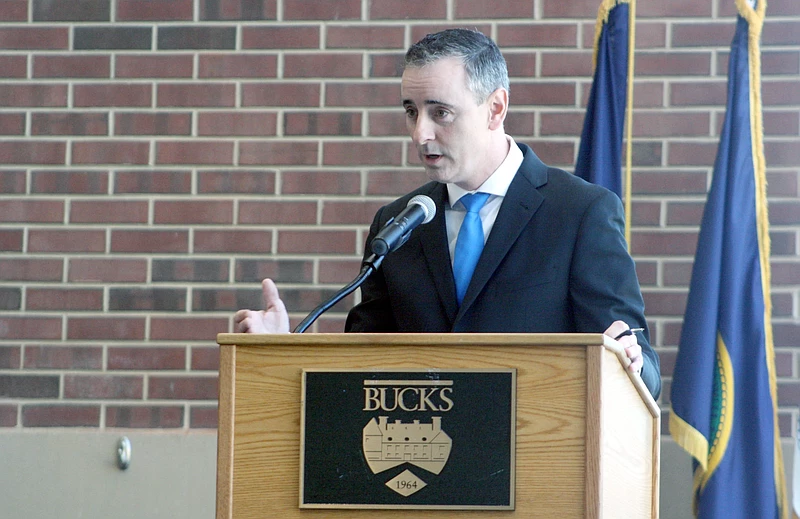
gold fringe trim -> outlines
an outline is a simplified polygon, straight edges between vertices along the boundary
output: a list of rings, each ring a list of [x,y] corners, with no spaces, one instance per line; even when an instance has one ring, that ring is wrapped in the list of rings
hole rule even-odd
[[[592,72],[596,69],[599,42],[602,31],[603,25],[607,23],[610,11],[620,3],[627,3],[634,4],[636,0],[602,0],[598,10],[595,27],[593,53]]]
[[[629,254],[631,250],[632,202],[632,127],[634,88],[635,37],[636,15],[636,0],[629,0],[629,22],[628,63],[626,116],[626,147],[625,151],[626,159],[624,182],[625,204],[625,238]]]
[[[790,510],[786,486],[777,410],[778,408],[773,329],[772,325],[770,246],[768,208],[766,193],[766,163],[763,142],[763,120],[761,90],[761,60],[760,41],[766,13],[766,0],[757,0],[755,10],[747,0],[736,0],[736,5],[739,13],[749,24],[748,39],[750,94],[751,145],[754,168],[756,195],[756,211],[762,286],[762,296],[764,303],[765,350],[773,408],[774,426],[774,475],[777,499],[782,519],[789,519]]]
[[[623,181],[624,205],[625,209],[625,238],[629,253],[631,249],[632,205],[631,201],[632,181],[632,129],[635,40],[636,12],[636,0],[602,0],[598,10],[595,27],[592,67],[593,74],[596,69],[600,38],[604,24],[608,22],[609,12],[620,3],[629,3],[628,42],[628,59],[627,90],[625,116],[625,171]]]
[[[674,441],[693,457],[697,460],[699,464],[698,469],[702,472],[706,472],[708,465],[708,456],[709,448],[708,441],[704,435],[677,415],[671,407],[670,412],[668,425],[670,434]]]

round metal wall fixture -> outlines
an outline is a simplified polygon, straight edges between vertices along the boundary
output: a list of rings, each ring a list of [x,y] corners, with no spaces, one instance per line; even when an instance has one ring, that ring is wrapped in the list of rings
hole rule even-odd
[[[126,470],[130,466],[131,456],[131,442],[127,437],[123,436],[123,437],[119,439],[117,446],[117,463],[118,467],[122,470]]]

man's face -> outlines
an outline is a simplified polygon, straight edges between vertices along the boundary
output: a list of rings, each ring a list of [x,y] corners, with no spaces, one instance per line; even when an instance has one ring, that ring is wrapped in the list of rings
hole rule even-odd
[[[430,179],[445,183],[454,183],[467,190],[476,189],[491,173],[487,150],[490,144],[490,112],[488,102],[478,104],[473,93],[468,89],[466,72],[461,61],[456,58],[446,58],[422,67],[407,67],[402,76],[401,93],[406,115],[406,125],[420,159]]]

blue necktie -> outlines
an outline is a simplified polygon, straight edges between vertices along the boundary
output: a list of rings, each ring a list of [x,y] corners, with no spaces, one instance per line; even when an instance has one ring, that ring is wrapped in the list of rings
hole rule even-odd
[[[482,223],[479,212],[490,196],[488,193],[465,194],[460,200],[467,210],[465,217],[458,234],[454,255],[453,271],[455,280],[457,300],[460,306],[484,246],[484,236]]]

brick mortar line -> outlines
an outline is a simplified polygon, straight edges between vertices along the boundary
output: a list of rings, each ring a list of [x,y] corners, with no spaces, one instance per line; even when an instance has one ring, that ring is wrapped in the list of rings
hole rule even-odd
[[[191,252],[188,247],[186,251],[148,253],[144,251],[110,251],[105,253],[73,251],[32,252],[16,251],[6,252],[8,259],[28,258],[29,254],[36,255],[38,259],[56,259],[65,255],[74,260],[150,259],[159,260],[172,260],[185,257],[190,254],[200,260],[211,260],[220,259],[217,252]],[[240,261],[246,261],[251,259],[272,260],[334,260],[355,257],[358,253],[312,252],[305,253],[291,252],[282,253],[254,252],[232,252],[228,259],[232,257]],[[324,233],[347,232],[367,232],[369,223],[348,226],[334,225],[323,227],[308,225],[294,227],[250,226],[242,228],[242,226],[210,229],[188,229],[189,231],[208,230],[227,232],[232,230],[286,232],[303,232],[318,231]],[[682,234],[699,231],[699,225],[687,224],[673,224],[663,227],[658,224],[648,226],[640,225],[633,229],[634,236],[653,233],[664,234]],[[115,229],[100,226],[79,229],[41,226],[37,227],[27,226],[22,229],[18,226],[8,225],[0,225],[0,230],[23,230],[29,228],[38,230],[67,231],[88,231],[141,230],[158,231],[163,229],[157,228],[126,227]],[[792,223],[788,224],[770,224],[770,230],[791,231],[800,230],[799,224]],[[699,200],[676,200],[676,202],[703,202]],[[634,253],[634,258],[640,257]]]
[[[95,195],[73,194],[59,194],[44,193],[28,195],[0,195],[0,202],[28,200],[32,202],[43,201],[102,202],[113,200],[121,203],[130,202],[141,202],[145,200],[156,202],[199,203],[209,202],[208,198],[223,202],[251,202],[255,201],[279,203],[312,202],[342,202],[347,203],[384,201],[388,203],[403,195],[391,196],[385,196],[381,195],[360,197],[355,195],[316,195],[312,194],[268,195],[258,195],[252,194],[240,197],[235,195],[191,194],[184,195],[176,194],[172,195],[161,193],[157,196],[149,197],[145,195],[136,196],[127,194],[99,194]],[[185,200],[186,195],[202,197],[202,200]],[[28,222],[32,223],[59,223],[57,222]],[[106,221],[105,225],[116,225]],[[162,225],[175,225],[173,224],[158,224]]]
[[[27,306],[27,290],[20,290],[20,309],[28,307]],[[10,286],[5,283],[2,283],[2,286]],[[4,310],[4,312],[10,311],[8,310]]]
[[[260,291],[259,278],[254,286],[252,280],[229,282],[220,282],[188,283],[172,282],[163,284],[159,282],[137,283],[114,283],[113,285],[100,283],[95,285],[77,284],[69,284],[64,290],[78,289],[82,290],[105,287],[112,289],[117,288],[127,290],[131,288],[162,288],[172,290],[178,289],[215,290],[248,289],[255,292]],[[285,290],[314,290],[337,289],[351,280],[347,279],[341,282],[311,282],[307,283],[285,282],[280,283],[281,288]],[[56,313],[60,315],[83,316],[87,314],[110,313],[125,315],[136,312],[140,314],[144,310],[97,310],[93,309],[85,310],[64,310],[43,309],[34,311],[38,314]],[[171,316],[183,316],[187,314],[208,314],[224,312],[219,310],[149,310],[147,315],[154,314],[158,317]],[[55,289],[62,286],[51,284],[22,282],[24,283],[3,282],[0,286],[5,287],[12,287],[29,286],[36,289],[47,288]],[[354,260],[353,278],[358,274],[356,261],[362,258],[353,256]],[[3,310],[10,313],[23,312],[22,310]]]
[[[126,259],[125,254],[136,254],[129,259],[148,259],[153,261],[164,260],[173,260],[183,258],[184,253],[156,253],[151,255],[141,256],[145,253],[112,253],[112,255],[105,255],[90,253],[83,254],[77,253],[19,253],[19,256],[12,256],[11,259],[58,259],[64,257],[68,260],[115,260]],[[265,257],[264,253],[233,253],[221,256],[217,253],[196,253],[199,257],[197,261],[223,260],[228,261],[248,261],[256,259],[264,262],[281,261],[308,261],[312,259],[325,261],[346,259],[342,254],[324,253],[314,255],[293,253],[282,254],[280,258],[270,257]],[[0,280],[0,284],[13,281]],[[100,281],[95,284],[102,284],[110,282]],[[69,283],[84,283],[88,284],[93,282],[75,282]],[[368,230],[365,225],[364,232]],[[355,254],[350,257],[356,258]]]
[[[530,16],[506,18],[481,17],[475,18],[454,18],[450,20],[446,18],[382,19],[325,19],[315,18],[290,20],[275,18],[267,18],[256,20],[200,20],[198,11],[196,20],[120,20],[116,19],[102,20],[39,20],[17,21],[3,21],[0,26],[16,27],[45,26],[49,25],[54,27],[73,26],[79,27],[92,26],[178,26],[269,27],[296,27],[323,26],[346,27],[364,25],[407,27],[435,25],[450,22],[478,22],[482,24],[495,24],[499,26],[530,25],[539,25],[555,23],[572,25],[579,24],[595,24],[596,9],[590,7],[584,17],[552,17],[537,19],[535,12]],[[639,23],[673,22],[695,25],[702,25],[708,23],[724,23],[735,20],[735,13],[716,15],[712,14],[706,15],[679,16],[649,15],[638,14]],[[767,22],[776,19],[793,19],[800,20],[800,14],[771,14],[768,6],[767,11]]]
[[[60,319],[64,321],[70,318],[87,320],[94,318],[114,316],[112,317],[151,321],[156,320],[180,320],[195,321],[201,318],[214,319],[227,319],[232,317],[236,310],[214,310],[189,312],[185,310],[172,311],[168,310],[136,310],[115,310],[111,311],[93,310],[80,311],[62,310],[43,310],[35,312],[35,319]],[[90,342],[94,345],[120,342],[150,344],[150,341],[167,344],[192,344],[199,346],[216,340],[216,336],[203,339],[152,339],[148,337],[142,338],[122,339],[114,337],[91,339],[76,338],[67,340]],[[302,290],[334,290],[341,287],[345,283],[331,283],[317,286],[302,285]],[[17,310],[13,312],[4,311],[1,318],[34,318],[25,311]],[[0,343],[29,343],[30,339],[21,339],[0,339]],[[260,288],[257,282],[245,282],[247,286],[256,291]],[[44,341],[58,342],[63,339],[34,339],[38,345]],[[298,289],[290,284],[280,284],[284,290]],[[289,313],[307,314],[312,308],[306,310],[295,310]]]
[[[156,320],[186,320],[193,321],[201,318],[214,319],[226,319],[232,316],[232,310],[214,310],[189,312],[185,310],[146,310],[138,309],[105,311],[93,309],[89,310],[47,310],[35,310],[35,316],[30,315],[28,310],[3,311],[2,318],[43,319],[59,319],[63,322],[70,319],[81,320],[110,316],[135,320],[151,321]],[[114,336],[105,338],[85,339],[94,343],[106,343],[115,341],[149,343],[150,338],[146,336],[142,338],[118,338]],[[304,284],[303,289],[314,290],[339,287],[339,285],[331,283],[331,287],[322,286],[312,287]],[[172,342],[194,342],[190,339],[154,339],[155,341]],[[16,339],[10,338],[1,340],[0,342],[30,342],[30,339]],[[198,339],[195,343],[200,344],[216,338],[210,337],[205,339]],[[63,339],[50,338],[52,339],[34,339],[38,343],[42,341],[58,341]],[[287,291],[292,289],[281,284]],[[72,340],[85,340],[77,338]],[[296,312],[302,313],[303,309]],[[247,286],[253,286],[252,282]],[[255,287],[257,291],[257,282]]]
[[[58,222],[45,222],[41,223],[22,221],[0,223],[0,229],[13,230],[31,229],[56,231],[61,230],[82,231],[115,230],[124,231],[137,230],[174,232],[175,231],[217,231],[228,232],[233,229],[249,230],[280,231],[284,232],[317,230],[322,231],[346,231],[367,230],[371,222],[367,221],[356,223],[328,223],[324,224],[302,223],[295,224],[287,223],[221,224],[217,223],[155,224],[133,223],[76,223],[66,224]],[[143,256],[168,259],[185,253],[184,251],[132,251],[122,250],[101,252],[95,251],[32,251],[24,254],[46,258],[55,255],[66,255],[75,259],[103,259],[113,255]],[[669,203],[684,202],[702,202],[706,199],[703,195],[669,198],[660,197],[658,194],[637,196],[632,199],[640,203],[665,201]],[[700,224],[669,224],[669,229],[676,230],[697,229]],[[767,198],[770,203],[793,203],[798,201],[795,197],[780,198],[776,196]],[[196,251],[206,259],[221,257],[220,252],[210,251]],[[228,257],[253,256],[264,252],[243,252],[231,251]],[[638,224],[632,230],[643,232],[652,230],[656,225]],[[326,253],[301,253],[286,251],[286,256],[296,256],[311,254],[325,257]],[[799,227],[797,223],[775,224],[770,225],[788,229]],[[21,251],[4,251],[9,255],[24,253]],[[331,253],[327,254],[338,256],[345,253]]]
[[[141,283],[115,283],[110,285],[99,283],[94,285],[76,284],[61,285],[43,282],[1,282],[0,287],[7,288],[30,288],[38,290],[45,289],[64,291],[99,289],[106,288],[110,290],[116,289],[127,290],[134,288],[175,290],[179,289],[190,290],[249,290],[256,292],[260,290],[258,283],[260,279],[240,281],[207,283],[190,283],[190,287],[186,284],[153,282]],[[112,310],[105,307],[101,310],[93,309],[31,309],[23,307],[22,309],[4,310],[4,316],[24,315],[24,312],[34,312],[38,315],[57,313],[61,315],[80,316],[85,314],[110,313],[124,315],[133,312],[140,312],[140,310],[132,310],[122,309]],[[281,283],[281,288],[285,290],[331,290],[339,288],[350,280],[339,283],[314,281],[305,284],[291,283]],[[209,314],[220,310],[154,310],[160,317],[164,315]],[[356,276],[358,269],[354,268],[352,278]],[[357,267],[356,259],[361,259],[354,256],[354,267]],[[781,285],[788,288],[792,285]]]
[[[199,370],[188,368],[184,370],[164,370],[156,368],[149,370],[104,369],[71,368],[48,368],[24,367],[16,370],[4,369],[0,370],[0,376],[15,375],[22,377],[47,377],[76,375],[87,378],[98,378],[105,377],[137,379],[145,380],[145,376],[153,376],[157,378],[205,378],[209,380],[217,380],[218,370]],[[69,400],[77,399],[69,396]],[[54,397],[42,397],[50,399]],[[135,400],[146,400],[144,399],[131,399]]]
[[[195,137],[184,135],[118,135],[114,136],[104,135],[42,135],[41,138],[10,135],[3,135],[3,142],[21,142],[25,141],[66,143],[79,142],[111,142],[128,141],[138,143],[177,142],[207,142],[212,141],[252,143],[271,142],[305,142],[367,144],[374,142],[405,144],[410,144],[407,137],[397,136],[370,136],[365,139],[359,137],[330,135],[318,136],[294,135],[286,137],[266,136],[207,135]],[[185,169],[201,168],[210,169],[214,168],[221,169],[225,168],[227,164],[215,164],[197,163],[180,164],[170,163],[163,166],[183,167]],[[105,163],[107,164],[90,163],[85,166],[100,168],[104,166],[118,169],[148,166],[144,164]],[[34,163],[17,163],[5,162],[2,167],[7,168],[22,166],[38,168],[40,164]],[[352,164],[349,168],[364,167],[385,167],[388,165],[376,164]],[[560,138],[556,136],[547,140],[579,140],[579,137]],[[285,166],[312,168],[313,165],[297,165],[289,164]],[[269,168],[281,168],[285,165],[278,164],[265,166]],[[240,165],[239,167],[247,167],[256,168],[262,165]],[[336,164],[331,166],[344,168],[349,165]],[[48,164],[42,166],[57,167],[60,165]],[[73,166],[83,167],[80,163]],[[327,167],[324,163],[320,167]]]
[[[38,434],[47,431],[56,431],[60,432],[67,431],[73,432],[98,433],[113,433],[118,432],[122,434],[186,434],[187,432],[191,434],[216,434],[217,427],[200,426],[190,427],[185,425],[181,426],[158,426],[154,427],[144,426],[88,426],[54,425],[50,426],[44,425],[26,426],[22,425],[21,416],[21,407],[17,406],[18,408],[17,425],[8,427],[0,427],[0,435],[14,431],[15,434]]]
[[[112,230],[127,231],[135,230],[150,231],[215,231],[228,232],[232,230],[297,231],[308,231],[312,230],[329,231],[352,231],[359,230],[369,227],[370,222],[354,223],[326,224],[322,226],[315,224],[211,224],[193,224],[177,225],[173,223],[165,224],[155,224],[115,223],[110,225],[106,223],[87,224],[83,223],[77,224],[49,223],[38,224],[25,222],[17,223],[0,223],[0,229],[16,230],[21,227],[26,229],[64,231],[87,231]],[[91,251],[56,251],[48,252],[31,251],[32,254],[73,255],[78,256],[82,254],[107,256],[112,255],[150,256],[150,251],[116,251],[106,250],[105,252]],[[176,255],[185,254],[184,250],[167,252],[157,251],[153,254]],[[232,251],[231,255],[240,254],[265,254],[262,252],[238,252]],[[219,252],[209,252],[197,251],[197,254],[219,255]],[[4,251],[10,254],[18,251]],[[319,254],[314,251],[305,254]]]
[[[141,398],[123,398],[117,399],[103,398],[99,399],[83,398],[63,398],[55,399],[49,397],[38,399],[34,397],[19,398],[14,397],[10,404],[28,405],[32,404],[47,405],[72,404],[81,405],[123,405],[129,402],[141,407],[159,405],[158,402],[163,402],[163,405],[182,405],[211,406],[219,401],[208,399],[188,400],[184,398],[172,399],[157,399],[145,400]]]
[[[58,399],[60,400],[65,398],[66,384],[65,378],[65,374],[63,373],[58,375]]]
[[[184,367],[186,372],[190,372],[192,373],[197,372],[201,370],[196,370],[192,369],[192,362],[194,354],[194,348],[186,347],[185,350],[185,363]],[[215,370],[203,370],[204,371],[211,371],[219,374],[219,369]]]
[[[400,84],[400,77],[371,77],[365,78],[361,76],[345,77],[331,77],[323,76],[307,77],[303,76],[293,77],[257,77],[253,78],[243,77],[190,77],[160,77],[156,76],[144,77],[129,77],[118,78],[107,76],[97,77],[58,77],[2,78],[2,85],[19,86],[28,85],[39,86],[46,85],[65,86],[69,85],[90,86],[113,84],[134,84],[195,85],[260,84],[307,83],[312,84],[326,83],[341,84],[359,83],[371,86],[375,85]],[[543,79],[548,78],[531,78],[527,76],[513,76],[511,80],[512,86],[518,79]],[[590,82],[591,76],[565,76],[571,78],[580,78]],[[263,105],[253,105],[257,107]]]
[[[152,282],[142,283],[130,282],[89,284],[81,282],[71,282],[65,286],[59,282],[28,282],[0,281],[0,287],[28,287],[38,289],[46,288],[53,289],[62,289],[63,291],[97,289],[129,289],[133,287],[176,289],[183,289],[187,290],[192,288],[201,290],[212,289],[224,290],[230,288],[231,283],[223,281],[217,282]],[[339,286],[336,282],[314,282],[315,287]],[[78,313],[95,312],[99,310],[62,310],[66,312]],[[128,310],[112,310],[104,309],[101,311],[111,313],[126,312]],[[248,285],[252,283],[251,281],[239,281],[233,283]],[[57,310],[34,310],[38,311],[51,312]],[[19,310],[7,310],[3,312],[15,312]],[[206,312],[202,309],[193,313]],[[302,284],[303,288],[312,285]],[[358,272],[357,268],[354,272],[354,277]],[[286,286],[285,282],[281,284],[282,288]],[[257,287],[252,290],[259,290]],[[184,312],[178,310],[174,312]]]
[[[72,230],[76,231],[87,230],[123,230],[127,231],[131,230],[187,231],[223,231],[228,232],[234,229],[240,230],[303,231],[315,230],[330,231],[351,231],[369,228],[370,222],[366,221],[362,223],[335,223],[320,225],[307,223],[299,224],[224,224],[212,223],[208,224],[196,223],[180,224],[170,223],[166,224],[108,223],[79,224],[45,223],[40,224],[24,222],[14,223],[0,223],[0,229],[18,229],[20,226],[39,230]],[[149,255],[149,251],[113,251],[107,250],[106,252],[86,251],[86,255],[97,255],[106,256],[110,254]],[[55,251],[51,252],[38,252],[38,254],[75,255],[80,255],[82,251]],[[159,251],[155,254],[182,254],[184,251],[164,252]],[[205,254],[218,255],[218,252],[206,252],[198,251],[197,254]],[[257,252],[241,253],[231,252],[231,254],[264,254]]]
[[[187,347],[185,342],[181,344],[154,342],[156,343],[143,342],[128,344],[127,341],[121,344],[117,341],[110,341],[115,345],[89,343],[88,348],[101,348],[105,349],[120,348],[146,349],[153,348],[158,349]],[[81,342],[74,342],[55,340],[46,340],[38,341],[34,344],[20,344],[20,341],[4,340],[0,341],[0,347],[26,346],[25,347],[39,346],[51,348],[68,348],[83,347]],[[97,368],[46,368],[58,374],[63,374],[65,370],[92,373],[123,373],[127,370],[113,369],[107,369],[106,357],[103,357],[103,367]],[[21,366],[17,368],[6,368],[0,369],[0,373],[19,373],[23,371],[35,373],[44,369]],[[192,369],[187,371],[178,371],[182,373],[205,373],[210,375],[217,373],[217,369]],[[199,348],[217,348],[217,343],[205,342],[201,343],[189,344],[190,347]],[[163,371],[170,373],[177,372],[173,370],[165,370],[155,369],[153,370],[140,370],[149,373],[159,373]]]
[[[159,310],[145,313],[141,310],[116,310],[107,312],[98,310],[80,311],[55,311],[51,310],[33,311],[34,315],[30,315],[31,311],[4,312],[3,318],[44,319],[61,319],[63,323],[70,319],[83,320],[98,318],[124,318],[134,320],[145,320],[149,322],[156,320],[180,320],[193,321],[203,319],[232,319],[236,309],[222,311],[218,310],[208,311],[165,311]],[[120,344],[151,344],[151,340],[159,344],[172,345],[191,344],[197,347],[215,344],[216,334],[204,339],[176,339],[172,340],[141,338],[115,338],[83,339],[79,338],[69,339],[43,339],[37,340],[36,345],[42,345],[48,343],[57,345],[62,342],[77,341],[81,344],[96,346],[103,346],[109,343]],[[335,290],[342,287],[345,283],[322,286],[303,287],[309,290]],[[18,345],[28,339],[3,339],[0,343],[8,345]],[[291,310],[289,315],[306,316],[311,310]],[[329,316],[345,316],[348,311],[343,310],[325,314]],[[252,291],[257,291],[259,286],[258,280],[248,284]],[[282,285],[283,290],[293,290]],[[220,330],[216,333],[224,333],[228,330]]]
[[[596,9],[588,8],[585,16],[577,17],[554,16],[545,18],[543,14],[537,14],[537,6],[532,6],[533,11],[530,16],[503,18],[479,17],[465,17],[457,18],[454,12],[452,19],[447,17],[392,19],[360,18],[337,20],[315,18],[286,20],[279,17],[256,20],[200,20],[197,12],[197,19],[187,20],[119,20],[112,18],[108,20],[33,20],[32,16],[28,21],[5,21],[0,23],[0,27],[17,28],[28,28],[33,27],[50,28],[74,27],[83,28],[103,28],[108,26],[125,28],[148,27],[189,28],[193,27],[204,28],[288,28],[329,26],[338,27],[365,26],[394,27],[415,27],[433,25],[474,24],[504,26],[527,25],[537,26],[551,24],[580,25],[594,25]],[[733,13],[721,15],[713,12],[708,15],[678,16],[667,16],[661,15],[645,16],[640,14],[636,20],[640,23],[678,23],[683,25],[734,24],[737,16]],[[800,21],[800,15],[792,14],[771,14],[768,6],[766,22],[783,21]]]
[[[192,172],[203,173],[236,170],[252,170],[256,169],[260,172],[306,172],[315,173],[314,167],[309,165],[275,165],[271,166],[255,165],[245,165],[234,168],[230,165],[198,165],[176,164],[163,164],[157,166],[158,172],[188,173]],[[79,172],[90,172],[116,174],[144,169],[153,170],[154,166],[144,165],[116,164],[87,164],[75,169]],[[401,171],[415,169],[421,172],[423,167],[416,165],[403,166],[383,165],[365,165],[325,165],[323,170],[318,172],[351,172],[355,169],[369,171],[377,170],[382,171],[389,169]],[[24,169],[29,173],[60,171],[65,169],[65,164],[2,164],[0,168],[0,172],[14,172]],[[209,193],[197,193],[197,196],[226,195],[261,196],[261,194],[224,192],[220,193],[207,192]],[[157,192],[150,193],[142,192],[123,192],[118,195],[131,196],[161,195],[169,193]],[[88,197],[103,196],[99,194],[75,192],[66,194],[82,195]],[[173,196],[185,196],[193,193],[174,192]],[[3,196],[19,196],[23,194],[3,193]],[[327,196],[354,196],[331,194]],[[28,192],[24,194],[36,195],[37,193]],[[270,193],[262,196],[277,196]],[[378,194],[369,196],[391,196]]]

